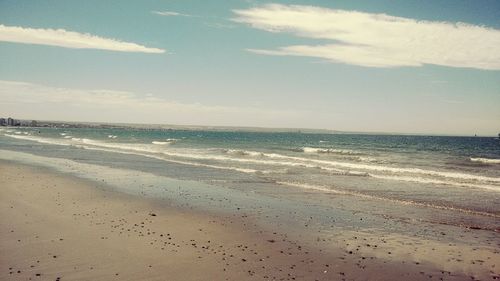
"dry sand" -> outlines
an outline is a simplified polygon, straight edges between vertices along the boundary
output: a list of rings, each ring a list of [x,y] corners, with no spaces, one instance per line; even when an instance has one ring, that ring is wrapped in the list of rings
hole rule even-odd
[[[375,253],[359,253],[344,247],[327,251],[299,241],[291,241],[277,229],[273,231],[259,229],[251,218],[239,218],[210,214],[201,214],[185,209],[173,208],[167,202],[127,195],[102,189],[97,184],[63,175],[44,169],[19,165],[7,162],[0,162],[0,280],[7,280],[471,280],[470,276],[441,270],[431,263],[381,258]]]

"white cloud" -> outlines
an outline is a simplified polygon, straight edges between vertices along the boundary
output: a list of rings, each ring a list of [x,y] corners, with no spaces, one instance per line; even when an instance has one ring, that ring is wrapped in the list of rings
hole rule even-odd
[[[315,45],[310,44],[287,46],[272,50],[254,49],[247,50],[258,54],[273,55],[302,56],[323,58],[330,61],[369,67],[387,67],[420,66],[424,64],[430,64],[453,67],[462,67],[493,70],[500,70],[500,30],[491,28],[463,23],[458,23],[427,21],[391,16],[389,15],[330,9],[310,6],[270,4],[243,10],[233,10],[237,16],[234,21],[248,24],[255,28],[277,33],[290,33],[300,37],[328,40],[332,42]]]
[[[83,49],[98,49],[114,51],[127,52],[158,53],[164,53],[166,50],[155,48],[150,48],[135,43],[125,42],[114,39],[105,38],[85,33],[80,33],[72,31],[68,31],[63,29],[51,29],[29,28],[0,25],[0,41],[19,43],[30,44],[48,45],[68,48]]]
[[[232,29],[237,27],[236,25],[230,24],[221,23],[213,22],[205,22],[204,24],[209,27],[220,29]]]
[[[198,103],[184,103],[172,101],[149,94],[141,94],[123,91],[107,90],[92,90],[60,88],[31,83],[12,81],[0,81],[0,112],[5,116],[9,115],[29,119],[105,122],[145,123],[154,124],[185,124],[235,126],[269,126],[269,124],[277,126],[304,119],[309,113],[303,111],[267,109],[258,107],[240,106],[228,106],[206,105]]]
[[[178,16],[191,17],[191,15],[185,14],[180,13],[171,11],[151,11],[151,13],[162,16]]]

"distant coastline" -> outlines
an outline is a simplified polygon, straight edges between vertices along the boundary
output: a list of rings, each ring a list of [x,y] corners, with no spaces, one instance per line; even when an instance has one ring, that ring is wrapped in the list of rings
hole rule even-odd
[[[19,119],[15,119],[18,123],[14,126],[25,127],[80,128],[107,129],[125,129],[127,128],[143,130],[180,130],[207,131],[224,132],[222,131],[241,132],[281,133],[293,133],[316,134],[337,134],[360,135],[383,135],[406,136],[444,136],[467,137],[497,137],[497,135],[466,135],[450,134],[416,133],[388,132],[374,132],[352,131],[346,131],[327,129],[301,128],[288,128],[266,127],[238,126],[224,126],[186,125],[164,124],[123,123],[105,122],[93,122],[71,121],[49,120]],[[0,122],[0,126],[4,126]]]

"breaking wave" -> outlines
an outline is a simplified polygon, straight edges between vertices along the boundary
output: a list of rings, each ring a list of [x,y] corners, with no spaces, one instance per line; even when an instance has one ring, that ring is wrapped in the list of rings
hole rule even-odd
[[[500,218],[500,215],[494,213],[472,210],[451,206],[432,204],[434,203],[419,202],[412,200],[408,200],[391,198],[366,194],[358,192],[331,188],[331,187],[315,185],[299,183],[289,182],[275,182],[278,184],[295,187],[322,192],[353,196],[358,197],[375,200],[387,201],[403,205],[409,205],[452,211],[475,215],[485,216],[497,218]]]
[[[461,187],[480,188],[495,191],[500,191],[500,178],[458,172],[440,171],[419,168],[387,166],[376,163],[358,163],[293,156],[275,153],[233,149],[169,149],[170,141],[154,141],[150,144],[126,143],[117,143],[81,138],[55,139],[21,135],[5,134],[5,136],[49,144],[83,147],[87,149],[107,148],[116,153],[130,153],[155,158],[159,157],[163,160],[182,164],[232,170],[248,173],[278,173],[287,167],[307,169],[314,169],[336,175],[371,177],[381,180],[398,181]],[[241,163],[246,165],[229,165],[227,163]],[[282,169],[275,169],[278,165]]]
[[[297,151],[307,153],[318,153],[333,154],[352,155],[357,155],[362,154],[362,153],[352,150],[343,149],[323,148],[307,147],[303,147],[296,150]]]
[[[171,143],[167,141],[168,142],[160,141],[152,141],[152,144],[159,145],[166,145]]]
[[[479,162],[489,164],[500,164],[500,159],[484,158],[470,158],[470,161],[475,162]]]

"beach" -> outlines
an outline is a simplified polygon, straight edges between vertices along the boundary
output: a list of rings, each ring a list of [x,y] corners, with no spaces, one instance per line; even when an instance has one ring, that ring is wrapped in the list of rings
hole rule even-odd
[[[303,281],[435,281],[500,281],[500,34],[500,1],[401,1],[396,5],[388,1],[122,1],[117,6],[105,1],[0,1],[0,281],[35,280],[93,280],[244,281],[248,280]]]
[[[175,130],[128,128],[111,129],[93,128],[13,128],[0,131],[0,253],[0,280],[180,280],[498,280],[500,259],[499,169],[490,159],[498,159],[498,139],[482,138],[306,134],[299,133]]]
[[[403,1],[395,5],[386,1],[120,1],[119,7],[104,1],[0,1],[0,280],[157,280],[180,281],[217,280],[335,281],[470,280],[500,281],[500,126],[500,1]]]
[[[375,248],[377,244],[362,247],[358,245],[356,250],[348,250],[350,243],[355,244],[361,237],[337,242],[344,247],[323,249],[310,244],[288,238],[287,234],[259,228],[252,219],[240,214],[226,217],[172,206],[168,201],[143,198],[108,190],[100,184],[60,174],[45,168],[39,168],[2,161],[0,167],[0,207],[1,213],[0,222],[1,280],[403,280],[462,280],[474,278],[467,276],[466,267],[453,273],[428,262],[415,262],[412,257],[383,258],[362,248]],[[492,261],[484,260],[491,266]],[[461,257],[468,262],[469,257]]]

